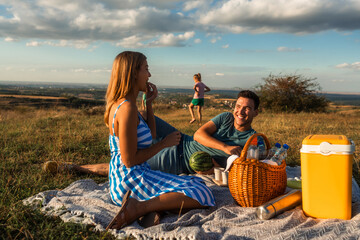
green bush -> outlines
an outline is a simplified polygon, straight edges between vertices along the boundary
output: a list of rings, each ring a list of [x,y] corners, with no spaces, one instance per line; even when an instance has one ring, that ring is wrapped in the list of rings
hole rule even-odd
[[[328,101],[325,97],[318,94],[321,89],[315,78],[307,78],[301,75],[274,75],[270,74],[267,78],[263,78],[265,84],[257,86],[257,91],[259,94],[261,101],[261,106],[266,109],[276,112],[325,112],[328,105]]]

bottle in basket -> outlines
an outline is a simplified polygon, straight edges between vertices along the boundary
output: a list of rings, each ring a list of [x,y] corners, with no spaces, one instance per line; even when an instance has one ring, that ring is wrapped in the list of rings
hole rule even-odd
[[[275,146],[268,150],[268,153],[265,159],[261,160],[261,162],[272,165],[276,165],[277,166],[278,164],[272,160],[271,159],[277,151],[278,150],[282,147],[281,146],[279,143],[276,143]],[[266,156],[266,151],[265,154]]]
[[[287,157],[287,151],[289,148],[290,147],[286,144],[284,144],[281,148],[277,150],[273,157],[272,156],[270,160],[274,161],[275,162],[279,165],[281,165],[282,161]]]
[[[248,149],[247,158],[250,159],[258,159],[256,158],[257,156],[255,155],[258,155],[258,151],[257,146],[253,145],[250,145]]]
[[[259,160],[267,158],[266,157],[266,149],[264,141],[261,139],[259,140],[258,141],[258,148],[259,156],[258,158]]]
[[[271,157],[275,154],[277,150],[281,148],[281,144],[279,143],[275,143],[275,146],[270,149],[269,148],[268,154],[266,158],[267,159],[271,159]]]
[[[251,142],[251,144],[248,149],[247,156],[248,159],[258,159],[255,157],[259,157],[255,155],[258,155],[257,146],[257,138],[254,138]],[[257,150],[257,154],[256,152]]]

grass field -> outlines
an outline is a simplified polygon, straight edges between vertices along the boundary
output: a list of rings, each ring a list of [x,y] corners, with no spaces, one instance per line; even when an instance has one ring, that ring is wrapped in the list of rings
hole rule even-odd
[[[80,164],[100,163],[109,161],[108,141],[108,133],[103,121],[102,108],[92,109],[73,109],[62,107],[43,109],[28,107],[16,107],[10,110],[0,110],[0,167],[1,171],[0,180],[0,239],[114,239],[109,233],[92,232],[92,226],[86,226],[70,223],[63,223],[59,218],[43,216],[38,209],[34,210],[22,205],[22,200],[39,192],[52,189],[63,189],[73,181],[84,178],[91,178],[98,182],[108,181],[106,177],[101,177],[68,173],[58,174],[54,176],[43,172],[41,168],[43,163],[49,160],[62,161],[70,161]],[[353,172],[358,183],[360,183],[359,171],[359,161],[356,156],[359,156],[360,132],[360,108],[345,109],[347,108],[334,107],[329,113],[321,113],[277,114],[262,112],[255,120],[253,125],[254,129],[266,135],[271,143],[279,142],[286,143],[291,147],[287,160],[287,164],[292,166],[300,164],[300,150],[302,141],[308,134],[343,134],[355,141],[356,149]],[[155,106],[156,114],[183,132],[192,135],[199,125],[189,125],[190,116],[187,109],[176,109],[166,106]],[[204,121],[208,120],[223,110],[209,108],[204,110]]]

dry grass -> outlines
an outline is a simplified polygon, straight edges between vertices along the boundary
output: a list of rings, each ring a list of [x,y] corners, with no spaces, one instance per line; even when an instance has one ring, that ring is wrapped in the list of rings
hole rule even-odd
[[[21,200],[42,191],[65,187],[75,180],[87,177],[93,178],[100,183],[108,179],[87,175],[78,175],[71,173],[58,174],[54,176],[42,172],[41,167],[46,160],[67,161],[72,161],[79,164],[85,164],[105,162],[109,162],[108,139],[108,132],[104,123],[101,109],[71,109],[65,108],[39,109],[27,107],[19,107],[11,110],[0,110],[0,167],[1,171],[0,180],[0,239],[16,239],[20,238],[47,239],[95,239],[111,239],[112,236],[102,233],[94,233],[89,226],[85,227],[74,224],[64,223],[59,219],[46,217],[36,211],[22,205]],[[300,150],[302,141],[308,134],[342,134],[354,140],[356,147],[355,156],[359,156],[360,134],[360,126],[359,109],[350,109],[354,112],[341,113],[342,109],[338,109],[330,113],[324,113],[276,114],[264,112],[257,117],[253,124],[254,129],[266,135],[271,143],[279,142],[286,143],[291,146],[287,160],[288,165],[300,165]],[[190,115],[187,109],[178,109],[166,106],[155,106],[156,114],[183,132],[192,135],[199,126],[195,123],[189,126]],[[203,118],[205,122],[223,111],[222,109],[205,108]],[[359,160],[355,158],[353,172],[359,184]]]

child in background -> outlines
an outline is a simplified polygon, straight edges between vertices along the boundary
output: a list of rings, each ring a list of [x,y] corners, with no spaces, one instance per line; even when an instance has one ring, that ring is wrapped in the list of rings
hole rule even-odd
[[[195,92],[192,101],[189,106],[189,110],[192,118],[190,121],[190,124],[194,123],[196,121],[193,110],[194,106],[198,106],[198,111],[199,123],[201,126],[202,119],[202,115],[201,111],[204,104],[204,93],[210,91],[210,88],[205,85],[201,80],[201,75],[202,74],[198,73],[193,76],[193,77],[195,84],[193,90],[194,88]]]
[[[146,111],[146,93],[143,93],[142,98],[141,104],[142,106],[142,111]]]

